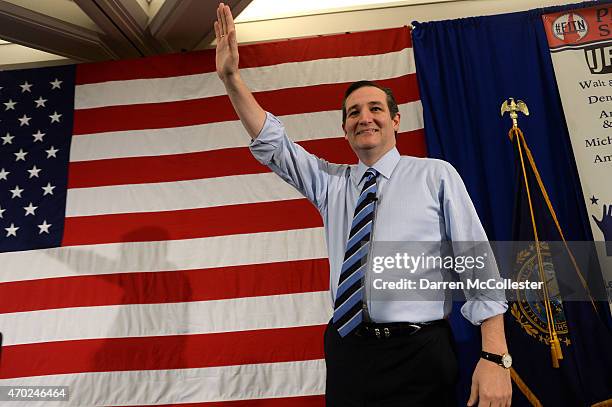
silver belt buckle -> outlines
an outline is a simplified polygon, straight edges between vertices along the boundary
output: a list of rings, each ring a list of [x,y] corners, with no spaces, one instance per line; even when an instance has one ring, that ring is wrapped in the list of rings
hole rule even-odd
[[[421,329],[422,329],[422,326],[414,324],[409,324],[409,326],[415,329],[410,335],[412,335],[416,333]]]

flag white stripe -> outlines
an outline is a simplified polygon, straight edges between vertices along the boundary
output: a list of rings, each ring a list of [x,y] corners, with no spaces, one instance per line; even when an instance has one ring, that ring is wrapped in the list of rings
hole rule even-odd
[[[202,238],[166,241],[136,242],[90,245],[44,249],[33,251],[0,253],[0,282],[19,281],[59,277],[137,272],[151,272],[220,267],[327,258],[323,228],[304,229]]]
[[[301,194],[274,173],[261,173],[173,182],[122,185],[86,188],[69,189],[67,193],[66,217],[101,215],[106,214],[150,212],[216,207],[230,205],[269,202],[304,198]]]
[[[241,76],[253,92],[266,91],[287,88],[311,86],[322,84],[349,82],[367,79],[382,79],[398,77],[416,72],[412,47],[402,50],[383,54],[351,57],[321,59],[310,61],[288,63],[252,68],[240,69]],[[86,109],[107,106],[127,105],[168,102],[212,97],[227,94],[215,71],[208,73],[162,78],[113,81],[75,86],[75,109]]]
[[[329,291],[280,295],[175,303],[147,304],[129,304],[105,306],[67,308],[0,314],[0,326],[11,328],[4,330],[4,346],[33,343],[87,339],[199,334],[318,325],[326,324],[331,315],[332,307]]]
[[[76,162],[92,160],[178,154],[233,148],[246,147],[250,140],[240,121],[228,121],[200,125],[171,128],[136,130],[88,134],[73,137],[71,145],[70,162]],[[339,106],[338,110],[279,116],[292,140],[297,141],[343,137],[341,126],[341,112]],[[401,116],[400,132],[407,132],[423,128],[422,113],[421,100],[398,105]]]
[[[225,401],[316,395],[325,393],[325,360],[309,360],[303,361],[185,369],[134,371],[103,372],[40,376],[0,380],[1,386],[70,386],[70,398],[69,402],[28,401],[28,407],[50,407],[114,405],[146,405],[192,403],[211,401]]]

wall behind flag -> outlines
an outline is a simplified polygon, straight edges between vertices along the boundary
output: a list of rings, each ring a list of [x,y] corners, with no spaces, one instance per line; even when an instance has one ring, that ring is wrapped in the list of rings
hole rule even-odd
[[[410,1],[392,1],[368,8],[346,8],[341,11],[320,13],[237,23],[238,31],[238,42],[247,43],[282,39],[397,27],[409,24],[412,20],[427,21],[511,12],[533,8],[559,4],[567,4],[569,0],[517,0],[510,2],[503,0],[445,0],[436,2]],[[17,44],[0,45],[0,69],[12,69],[73,63],[74,61],[52,54],[48,47],[40,47],[36,50]],[[195,42],[199,42],[194,49],[205,49],[211,47],[215,35],[209,34],[202,39],[198,37]],[[154,0],[150,6],[150,16],[154,14],[163,2]],[[75,3],[66,2],[56,5],[56,9],[76,7]],[[92,30],[95,24],[87,18],[81,25]],[[33,5],[33,11],[44,13],[51,11],[39,6]],[[74,11],[66,21],[72,24],[76,23]],[[59,19],[62,14],[57,11],[53,16]],[[202,27],[194,30],[201,33]]]
[[[498,14],[554,5],[567,4],[571,2],[566,0],[517,0],[513,2],[493,0],[460,0],[454,1],[430,2],[423,4],[396,1],[384,6],[361,10],[350,10],[267,20],[237,23],[238,37],[238,42],[251,42],[345,32],[349,32],[396,27],[409,24],[413,21],[432,21],[484,15]]]

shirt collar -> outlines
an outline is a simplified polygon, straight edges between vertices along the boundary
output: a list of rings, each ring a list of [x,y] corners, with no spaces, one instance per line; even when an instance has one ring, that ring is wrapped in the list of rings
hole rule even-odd
[[[354,185],[358,186],[368,168],[374,168],[376,171],[387,179],[389,179],[393,171],[400,159],[400,155],[396,147],[394,147],[386,153],[371,167],[369,167],[359,160],[359,162],[355,171],[351,174],[351,178]]]

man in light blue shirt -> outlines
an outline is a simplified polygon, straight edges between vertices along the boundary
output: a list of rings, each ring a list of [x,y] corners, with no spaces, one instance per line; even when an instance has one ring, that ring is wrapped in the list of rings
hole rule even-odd
[[[250,147],[256,158],[297,189],[317,207],[323,218],[330,261],[331,300],[335,299],[354,213],[365,181],[363,176],[369,168],[375,170],[377,190],[371,237],[373,244],[379,241],[404,242],[485,241],[486,236],[460,177],[451,165],[442,161],[400,156],[395,146],[395,136],[399,128],[400,116],[392,93],[371,82],[357,82],[347,89],[343,106],[343,127],[346,138],[359,160],[357,165],[331,164],[312,155],[288,138],[280,121],[262,109],[240,77],[235,29],[230,9],[221,2],[215,27],[217,43],[217,72],[243,125],[253,140]],[[451,305],[445,290],[439,290],[424,302],[405,298],[389,301],[376,298],[371,293],[371,275],[364,275],[363,321],[344,336],[330,322],[325,337],[327,372],[326,402],[328,406],[379,405],[453,405],[454,385],[457,369],[452,340],[446,321]],[[481,326],[483,355],[492,355],[488,360],[481,359],[474,372],[469,405],[510,406],[511,385],[502,314],[507,308],[505,301],[493,299],[484,292],[467,292],[467,301],[460,311],[473,324]],[[437,281],[441,278],[439,271],[426,269],[421,277]]]
[[[385,141],[390,149],[368,167],[361,159],[357,165],[332,164],[309,153],[288,138],[281,122],[268,112],[264,125],[257,138],[251,143],[250,148],[255,158],[297,189],[317,207],[324,221],[330,264],[330,282],[332,302],[335,298],[349,229],[358,197],[364,183],[363,176],[369,167],[378,171],[378,198],[373,233],[376,241],[393,242],[438,242],[442,241],[481,242],[487,238],[461,179],[453,167],[445,161],[401,156],[395,147],[393,131]],[[376,322],[395,322],[399,321],[426,322],[443,319],[449,315],[451,305],[443,295],[437,302],[430,298],[416,305],[402,300],[378,302],[371,298],[368,302],[369,317]],[[506,304],[477,294],[462,307],[462,314],[475,325],[506,310]],[[362,131],[348,139],[358,154],[361,150],[357,143],[364,144],[366,137],[377,137],[381,130],[374,120],[364,125],[376,128],[364,138]],[[372,92],[385,99],[384,91],[366,82],[358,82],[352,86],[364,85],[354,93]],[[385,119],[390,117],[387,105],[374,106],[375,102],[369,102],[374,116],[379,114]],[[345,126],[350,125],[357,113],[355,106],[349,106]],[[420,275],[426,278],[435,276]]]

